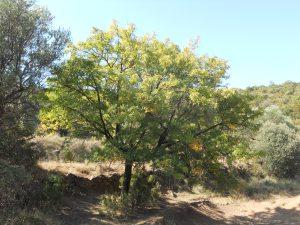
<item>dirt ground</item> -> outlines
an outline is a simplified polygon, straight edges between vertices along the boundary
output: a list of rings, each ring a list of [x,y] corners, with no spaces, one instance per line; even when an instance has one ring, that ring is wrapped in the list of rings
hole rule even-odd
[[[169,225],[231,225],[300,225],[300,195],[292,196],[274,196],[270,199],[262,201],[247,200],[243,199],[239,200],[235,199],[216,197],[207,199],[200,197],[196,194],[186,193],[179,193],[176,198],[171,194],[165,196],[165,200],[161,202],[158,208],[141,211],[136,216],[125,221],[113,221],[105,218],[99,214],[99,196],[91,193],[87,195],[77,198],[65,198],[63,206],[57,216],[57,219],[67,225],[88,225],[111,224],[119,225],[120,224],[128,224],[144,225],[148,224]]]
[[[264,200],[256,200],[241,198],[239,199],[227,197],[214,197],[199,193],[192,193],[184,192],[175,194],[170,192],[164,196],[158,207],[138,212],[135,216],[126,220],[112,220],[100,215],[99,204],[100,195],[93,192],[90,192],[76,197],[64,197],[62,205],[55,216],[56,220],[65,225],[89,225],[112,224],[116,225],[123,224],[130,225],[128,224],[143,225],[149,224],[168,225],[300,225],[300,193],[296,193],[288,195],[276,195]],[[87,178],[92,178],[100,174],[110,174],[112,170],[122,172],[120,166],[110,169],[111,164],[104,167],[100,167],[96,164],[82,165],[72,163],[68,164],[62,163],[41,163],[38,164],[43,169],[60,171],[66,174],[70,173]]]

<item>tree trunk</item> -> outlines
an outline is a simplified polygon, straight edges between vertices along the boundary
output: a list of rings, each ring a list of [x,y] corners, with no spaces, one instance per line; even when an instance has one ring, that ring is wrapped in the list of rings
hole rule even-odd
[[[129,193],[130,185],[131,178],[132,174],[132,162],[127,160],[125,162],[125,170],[124,174],[123,187],[123,193]]]

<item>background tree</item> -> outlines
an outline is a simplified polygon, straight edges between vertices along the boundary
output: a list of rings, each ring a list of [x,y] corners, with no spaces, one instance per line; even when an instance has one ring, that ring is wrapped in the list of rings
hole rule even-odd
[[[63,50],[68,40],[68,33],[61,30],[56,30],[51,27],[52,17],[48,11],[36,6],[33,1],[21,0],[0,0],[0,156],[14,161],[23,160],[28,162],[33,155],[27,154],[23,154],[25,150],[26,140],[32,133],[37,123],[36,115],[38,107],[33,97],[39,88],[43,79],[47,75],[49,68],[56,64],[57,60],[61,57]]]
[[[228,67],[225,62],[216,58],[199,57],[194,54],[193,49],[187,48],[182,50],[176,45],[168,41],[162,42],[151,36],[137,37],[133,26],[123,29],[114,24],[106,32],[95,28],[90,38],[86,41],[70,47],[69,51],[70,57],[65,64],[55,70],[55,74],[50,81],[50,88],[54,95],[53,102],[55,107],[60,107],[67,112],[69,120],[80,123],[82,129],[90,130],[95,137],[104,138],[104,150],[106,155],[117,155],[125,164],[123,191],[128,193],[130,185],[133,164],[138,163],[152,162],[152,165],[157,165],[163,160],[179,160],[189,157],[191,151],[199,151],[198,147],[210,132],[212,138],[217,139],[223,131],[242,126],[247,124],[252,111],[247,103],[247,97],[239,94],[233,90],[222,87],[222,83],[226,76],[226,71]]]

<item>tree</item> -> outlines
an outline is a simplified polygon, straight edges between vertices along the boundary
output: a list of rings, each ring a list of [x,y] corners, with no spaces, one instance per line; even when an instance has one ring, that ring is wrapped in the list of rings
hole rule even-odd
[[[37,7],[33,1],[21,0],[0,0],[0,150],[1,157],[10,158],[16,157],[20,159],[26,155],[21,152],[20,146],[25,144],[26,138],[32,135],[34,128],[37,124],[36,115],[38,109],[33,97],[38,90],[50,67],[54,66],[62,55],[62,51],[68,41],[68,33],[64,31],[51,28],[52,17],[47,10]]]
[[[226,76],[226,71],[228,67],[225,62],[217,58],[201,57],[196,56],[191,48],[181,49],[170,41],[162,42],[151,36],[136,37],[134,25],[123,29],[114,23],[107,32],[95,28],[89,40],[69,47],[70,58],[61,66],[54,70],[54,75],[49,81],[50,92],[54,93],[52,96],[53,106],[59,107],[67,112],[68,120],[80,123],[82,129],[90,130],[94,136],[105,139],[104,146],[106,155],[116,155],[125,162],[123,192],[128,193],[130,185],[133,164],[150,162],[155,166],[160,160],[169,159],[178,159],[184,156],[188,156],[190,151],[198,151],[198,145],[206,134],[217,131],[216,135],[247,124],[252,113],[246,97],[231,89],[222,87],[222,83]]]
[[[55,93],[47,93],[47,90],[44,89],[39,96],[39,100],[41,107],[39,114],[39,120],[40,122],[38,127],[36,131],[36,133],[41,134],[45,134],[58,133],[62,136],[66,135],[71,131],[72,127],[69,123],[68,119],[67,118],[66,112],[59,107],[51,107],[51,99],[55,98],[57,96],[53,95]]]

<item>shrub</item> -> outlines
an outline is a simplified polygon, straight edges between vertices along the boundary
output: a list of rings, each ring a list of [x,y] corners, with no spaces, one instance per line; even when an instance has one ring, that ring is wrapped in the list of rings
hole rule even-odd
[[[6,161],[0,160],[0,224],[9,225],[54,224],[49,220],[45,218],[46,216],[40,211],[32,210],[37,208],[42,209],[48,207],[59,200],[65,190],[65,184],[63,181],[63,177],[55,174],[51,174],[49,175],[45,173],[39,174],[35,174],[41,171],[30,171],[23,166],[9,164]]]
[[[15,207],[22,205],[25,200],[27,194],[25,188],[24,190],[24,186],[26,186],[32,181],[31,174],[27,172],[23,166],[14,166],[7,163],[3,161],[0,161],[0,169],[1,173],[0,180],[0,214],[1,214],[6,210],[12,209]]]
[[[10,133],[12,132],[8,132],[2,131],[0,128],[0,158],[12,164],[17,165],[22,165],[28,167],[32,167],[36,162],[38,158],[42,156],[42,153],[37,146],[33,143],[28,142],[26,139],[17,137],[17,135]]]
[[[203,173],[201,177],[201,182],[204,187],[209,190],[223,195],[227,195],[231,192],[230,191],[238,187],[238,176],[237,172],[232,169],[223,166],[211,164],[209,168],[207,166],[203,171]]]
[[[44,188],[44,193],[46,200],[51,201],[56,201],[60,199],[63,195],[63,193],[65,189],[65,184],[64,184],[62,176],[55,174],[50,174]]]
[[[137,206],[141,206],[150,204],[155,203],[155,202],[158,198],[159,197],[160,185],[155,175],[148,175],[148,173],[138,171],[138,172],[133,175],[131,182],[131,187],[132,189],[130,193],[131,194],[132,204],[132,208],[134,208]]]
[[[299,171],[299,160],[300,142],[299,137],[297,137],[296,131],[286,124],[282,123],[277,124],[267,121],[266,121],[260,129],[256,138],[255,149],[262,152],[264,156],[263,161],[264,166],[269,173],[278,177],[294,177]]]
[[[121,217],[126,216],[132,213],[133,211],[132,202],[132,198],[130,194],[121,194],[120,196],[113,194],[109,195],[103,195],[100,200],[101,208],[101,213],[103,213],[107,216],[112,218],[117,217]]]
[[[102,210],[107,216],[114,217],[125,217],[132,214],[137,207],[143,207],[155,204],[160,195],[160,186],[155,175],[149,175],[144,172],[138,172],[133,175],[131,182],[131,188],[129,194],[123,193],[120,195],[103,195],[100,201],[101,206]],[[122,179],[120,182],[122,183]]]
[[[291,118],[285,115],[284,114],[277,106],[273,105],[271,106],[266,108],[263,114],[259,119],[262,123],[269,122],[267,121],[277,124],[282,124],[282,123],[287,125],[288,126],[292,128],[294,128],[294,126],[292,122]]]

